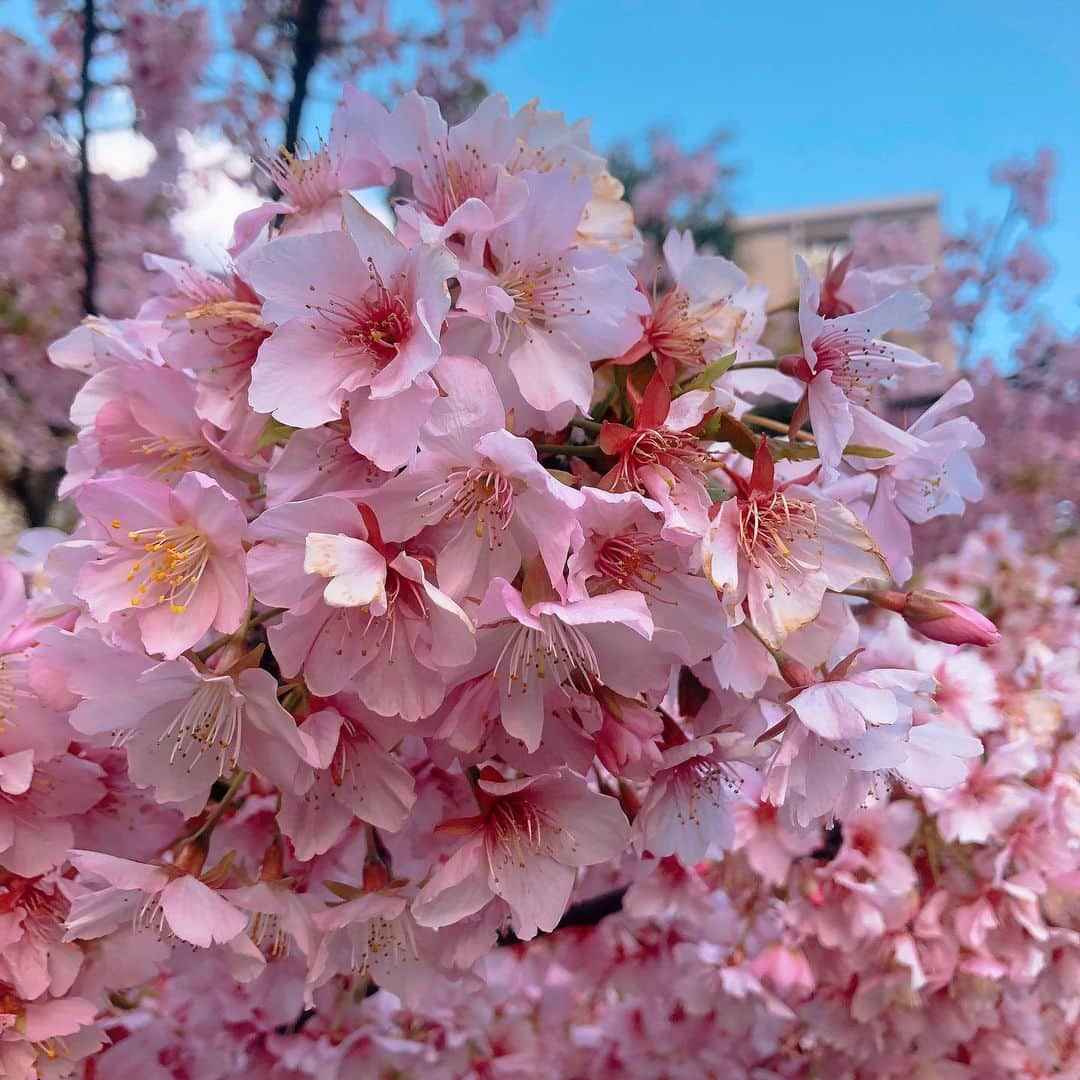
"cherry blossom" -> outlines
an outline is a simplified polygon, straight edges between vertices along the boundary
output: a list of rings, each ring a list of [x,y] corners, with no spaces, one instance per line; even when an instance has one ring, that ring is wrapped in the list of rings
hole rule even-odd
[[[947,555],[916,558],[924,534],[977,499],[983,436],[967,414],[980,380],[959,381],[920,415],[899,418],[884,385],[920,360],[886,335],[917,326],[940,287],[902,235],[866,236],[817,283],[804,270],[799,353],[773,358],[768,299],[734,266],[678,230],[668,234],[666,279],[634,266],[641,238],[624,193],[578,120],[489,97],[462,122],[416,92],[388,110],[350,90],[325,141],[270,163],[282,196],[238,224],[236,263],[214,273],[151,256],[154,292],[131,318],[95,317],[51,347],[56,369],[80,382],[66,482],[79,518],[69,533],[32,531],[0,572],[0,1067],[13,1075],[206,1076],[703,1076],[1071,1074],[1076,1071],[1078,628],[1068,534],[988,515]],[[388,182],[396,175],[389,225],[360,209],[351,185]],[[488,5],[469,33],[510,37],[525,8]],[[159,123],[172,79],[141,70],[134,81]],[[245,7],[237,20],[253,54],[276,32]],[[319,15],[344,44],[359,15],[332,4]],[[1030,336],[1030,378],[1063,340]],[[161,23],[138,29],[160,51]],[[1067,381],[1037,382],[1040,403]]]
[[[463,834],[463,842],[439,868],[418,896],[413,910],[421,925],[438,927],[476,912],[496,896],[509,905],[516,934],[527,941],[540,930],[551,931],[566,908],[577,867],[599,863],[624,849],[629,835],[626,820],[614,799],[591,792],[581,779],[565,772],[517,780],[501,780],[495,772],[490,776],[481,775],[476,786],[482,812],[474,818],[442,823],[443,831]]]
[[[898,289],[869,308],[828,319],[819,314],[820,286],[802,257],[797,257],[800,285],[799,324],[803,353],[785,360],[780,369],[807,383],[802,409],[811,420],[823,461],[833,466],[839,462],[850,440],[876,446],[875,436],[882,436],[882,425],[867,408],[871,393],[882,381],[910,369],[927,365],[931,362],[907,347],[881,340],[883,334],[897,330],[916,331],[925,321],[929,302],[913,288]]]
[[[423,246],[408,250],[356,203],[344,207],[348,230],[291,238],[259,250],[245,266],[245,274],[265,299],[264,315],[277,324],[253,363],[250,396],[252,407],[293,426],[309,428],[337,419],[348,409],[352,446],[382,468],[394,468],[410,458],[425,411],[437,394],[429,373],[440,355],[439,332],[450,303],[447,280],[457,268],[454,258],[443,248]],[[305,356],[303,394],[294,392],[295,364],[298,351]]]
[[[324,696],[339,692],[363,672],[355,685],[366,705],[382,715],[403,715],[412,720],[430,714],[442,701],[447,685],[442,676],[470,662],[475,651],[474,628],[469,616],[430,580],[430,567],[403,547],[383,542],[374,516],[341,499],[329,496],[267,510],[253,525],[252,536],[256,543],[248,559],[253,591],[260,600],[292,608],[270,630],[271,646],[289,677],[301,672],[313,691]]]
[[[730,623],[735,626],[744,619],[743,602],[752,627],[772,646],[778,646],[788,634],[812,621],[821,609],[826,590],[842,591],[862,579],[875,579],[887,576],[882,558],[872,537],[846,507],[835,501],[821,499],[805,484],[777,482],[770,450],[763,440],[756,451],[750,482],[737,475],[732,476],[738,494],[721,504],[702,545],[703,562],[710,581],[722,592]]]
[[[107,620],[121,614],[135,618],[146,650],[173,658],[197,643],[212,626],[225,633],[236,630],[242,620],[247,591],[242,545],[247,525],[237,503],[207,476],[194,471],[185,475],[173,490],[160,482],[131,477],[95,480],[83,488],[77,501],[97,542],[99,555],[84,565],[75,588],[96,619]]]
[[[521,175],[528,197],[521,211],[486,237],[488,269],[461,268],[461,309],[491,325],[488,351],[498,356],[497,382],[505,388],[506,380],[500,376],[504,364],[525,403],[544,414],[573,405],[587,412],[592,396],[592,362],[621,354],[637,336],[634,314],[645,314],[646,306],[623,262],[602,251],[577,249],[573,243],[576,228],[590,198],[591,187],[585,179],[574,180],[565,168]]]

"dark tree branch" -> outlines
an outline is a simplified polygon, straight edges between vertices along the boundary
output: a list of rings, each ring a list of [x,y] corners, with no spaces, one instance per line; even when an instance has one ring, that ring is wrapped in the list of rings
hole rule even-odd
[[[841,822],[835,821],[824,829],[822,845],[811,852],[811,858],[824,863],[830,862],[838,855],[843,844],[843,832]]]
[[[294,53],[292,72],[293,92],[287,109],[283,146],[292,153],[296,151],[303,109],[308,95],[309,79],[317,61],[323,44],[320,37],[320,22],[327,0],[298,0],[295,24]]]
[[[21,505],[25,515],[26,524],[30,527],[38,527],[48,524],[49,514],[56,501],[56,494],[59,483],[63,476],[63,468],[47,470],[36,470],[23,467],[9,481],[10,493]]]
[[[595,926],[606,917],[622,910],[622,903],[629,886],[623,886],[572,905],[567,910],[551,934],[564,929]],[[304,1009],[293,1023],[279,1026],[276,1030],[281,1034],[296,1034],[315,1016],[315,1009]],[[497,946],[526,945],[510,929],[499,934]],[[365,985],[364,996],[369,997],[378,992],[379,986],[370,978]],[[541,931],[538,937],[549,936],[548,932]]]
[[[77,107],[80,122],[79,143],[79,167],[77,184],[84,267],[84,281],[82,293],[82,308],[89,316],[97,313],[95,295],[98,259],[93,228],[93,215],[88,143],[90,135],[88,117],[90,98],[93,86],[90,73],[95,41],[99,30],[96,21],[95,0],[84,0],[80,83]]]
[[[629,886],[624,886],[571,905],[567,910],[551,934],[564,929],[595,926],[606,917],[622,910],[622,903]],[[507,946],[522,943],[510,928],[499,935],[498,946]],[[541,931],[538,936],[547,936],[547,932]]]

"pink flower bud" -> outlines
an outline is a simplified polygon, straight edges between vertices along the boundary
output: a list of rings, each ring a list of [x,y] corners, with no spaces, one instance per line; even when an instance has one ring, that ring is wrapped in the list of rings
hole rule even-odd
[[[933,640],[951,644],[972,644],[985,647],[995,644],[1000,640],[1000,634],[992,622],[970,606],[929,591],[876,590],[862,595],[875,605],[900,614],[914,630]]]
[[[924,598],[912,593],[913,599],[903,613],[906,620],[913,629],[933,640],[956,645],[971,644],[984,647],[996,644],[1001,639],[995,624],[970,606],[954,600],[929,598],[925,605],[919,602]]]
[[[778,668],[781,676],[792,688],[801,689],[815,682],[814,674],[804,663],[786,655],[778,659]]]

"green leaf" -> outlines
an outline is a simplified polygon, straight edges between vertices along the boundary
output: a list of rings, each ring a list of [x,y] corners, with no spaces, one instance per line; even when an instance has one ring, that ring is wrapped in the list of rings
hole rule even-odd
[[[711,389],[715,381],[728,371],[736,359],[736,353],[733,352],[706,366],[698,375],[688,382],[676,387],[672,397],[677,397],[690,391]]]
[[[285,445],[293,433],[299,429],[284,424],[271,417],[268,421],[257,445],[257,449],[261,450],[269,446],[278,445]]]
[[[702,439],[710,441],[728,441],[736,451],[746,457],[753,458],[757,447],[757,439],[752,431],[729,414],[717,411],[707,422],[700,435]]]
[[[863,445],[861,444],[850,443],[845,446],[843,453],[847,455],[879,459],[883,459],[893,456],[892,451],[882,448]]]
[[[791,441],[769,438],[768,444],[775,460],[807,461],[817,459],[819,454],[816,444],[797,441]]]
[[[704,483],[712,503],[724,502],[731,497],[731,492],[711,476],[705,476]]]

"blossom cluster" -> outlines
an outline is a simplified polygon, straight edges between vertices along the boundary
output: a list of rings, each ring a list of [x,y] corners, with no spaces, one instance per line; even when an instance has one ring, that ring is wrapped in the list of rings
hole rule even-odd
[[[767,298],[731,261],[697,252],[689,233],[666,237],[667,287],[634,277],[641,236],[584,127],[530,104],[515,114],[496,96],[450,127],[433,101],[409,93],[391,110],[350,89],[317,151],[272,165],[281,197],[237,220],[229,270],[219,275],[161,256],[146,256],[157,290],[132,320],[90,319],[49,350],[55,365],[87,375],[70,413],[77,431],[63,486],[82,518],[73,536],[31,534],[21,565],[4,564],[0,835],[6,966],[0,970],[0,1066],[11,1077],[65,1075],[100,1048],[105,1075],[121,1077],[156,1059],[162,1076],[330,1076],[347,1055],[346,1012],[374,994],[378,1011],[450,996],[481,1003],[500,941],[524,942],[580,918],[580,897],[632,881],[628,912],[673,876],[693,892],[697,863],[747,846],[746,829],[770,829],[758,871],[776,885],[835,819],[882,837],[883,867],[856,845],[837,888],[866,921],[914,883],[892,851],[915,835],[915,799],[943,806],[978,766],[992,722],[955,716],[908,633],[948,645],[993,645],[999,635],[976,602],[912,582],[912,525],[961,510],[981,493],[969,456],[983,436],[960,411],[972,394],[961,381],[904,430],[881,414],[880,386],[930,362],[886,335],[919,328],[928,310],[911,267],[876,271],[834,265],[821,282],[800,259],[799,351],[775,358],[762,344]],[[394,184],[393,228],[380,223],[350,191]],[[703,938],[697,986],[709,998],[717,971],[715,943]],[[842,872],[799,862],[809,899]],[[825,948],[842,945],[851,923],[839,899]],[[890,624],[867,643],[856,615],[870,609]],[[887,800],[897,786],[913,794],[907,811]]]
[[[621,911],[586,929],[567,928],[541,941],[497,950],[483,961],[484,987],[473,993],[442,992],[415,1009],[383,994],[357,1003],[338,996],[333,1020],[320,1008],[295,1035],[266,1037],[272,1060],[300,1040],[305,1063],[294,1075],[634,1077],[913,1077],[963,1080],[1074,1075],[1080,1068],[1078,970],[1080,959],[1080,785],[1078,771],[1077,597],[1054,563],[1027,550],[1017,529],[1001,519],[985,521],[957,553],[927,567],[926,580],[972,600],[982,596],[1000,617],[1001,643],[982,654],[919,638],[897,621],[865,625],[860,640],[875,661],[909,667],[936,679],[935,701],[953,732],[980,737],[986,748],[960,785],[947,791],[894,787],[887,798],[844,816],[826,835],[787,827],[750,773],[735,812],[731,851],[690,866],[670,856],[627,871]],[[194,991],[154,1007],[157,1038],[167,1009],[186,1009]],[[125,1065],[151,1044],[137,1035],[133,1047],[109,1052]],[[205,1018],[194,1009],[186,1033],[206,1031]],[[243,1006],[244,1022],[259,1025],[255,1001]],[[593,879],[593,891],[606,890],[614,877]]]
[[[179,162],[175,124],[187,121],[195,69],[202,58],[199,20],[187,8],[164,12],[120,2],[98,6],[98,17],[127,27],[123,48],[115,41],[106,61],[122,70],[145,133],[152,139],[157,156],[146,175],[117,179],[100,172],[82,176],[74,142],[83,40],[78,15],[69,4],[41,3],[44,44],[24,40],[0,28],[0,62],[11,90],[0,104],[0,367],[0,472],[5,480],[25,469],[35,474],[55,469],[62,463],[68,435],[67,413],[80,381],[77,375],[49,364],[45,353],[50,342],[76,325],[89,309],[116,315],[132,312],[148,281],[139,257],[146,248],[171,251],[178,245],[167,220],[176,203],[175,181]],[[53,492],[18,493],[30,517],[43,518]],[[166,46],[174,51],[169,64],[159,59]],[[89,241],[81,216],[84,211],[89,222]]]
[[[1049,186],[1055,170],[1053,155],[1043,149],[1029,161],[1017,158],[992,169],[991,178],[1010,192],[1008,205],[995,221],[972,219],[962,232],[945,236],[940,267],[920,284],[931,296],[930,337],[950,350],[958,364],[971,367],[975,394],[967,415],[995,437],[972,455],[986,495],[965,518],[940,518],[919,534],[916,552],[924,558],[956,550],[974,521],[1005,514],[1022,534],[1030,549],[1062,563],[1065,582],[1080,585],[1080,551],[1077,546],[1079,514],[1073,480],[1080,452],[1071,430],[1080,390],[1080,335],[1057,328],[1045,315],[1041,291],[1050,277],[1051,265],[1039,248],[1038,232],[1050,221]],[[903,224],[860,221],[851,232],[851,262],[857,269],[879,271],[898,265],[921,265],[932,261],[924,243],[913,229]],[[941,382],[933,377],[902,386],[890,403],[902,412]],[[985,355],[979,329],[992,319],[999,337],[1006,330],[1007,354]]]
[[[79,381],[46,361],[46,346],[89,314],[130,315],[147,294],[147,275],[139,257],[146,249],[173,255],[183,248],[182,226],[174,217],[199,201],[206,186],[245,179],[269,188],[273,182],[256,169],[233,177],[209,159],[245,158],[248,148],[296,144],[304,107],[316,78],[336,86],[361,76],[384,94],[397,84],[415,85],[450,105],[476,99],[476,65],[543,20],[547,0],[441,0],[418,18],[417,5],[388,0],[246,0],[214,6],[199,0],[38,0],[25,6],[20,34],[0,27],[0,62],[7,92],[0,104],[0,496],[0,517],[20,512],[31,523],[43,523],[55,508],[55,476],[71,434],[66,416]],[[145,174],[124,176],[127,145],[148,157]],[[312,79],[296,80],[297,65],[312,72]]]

